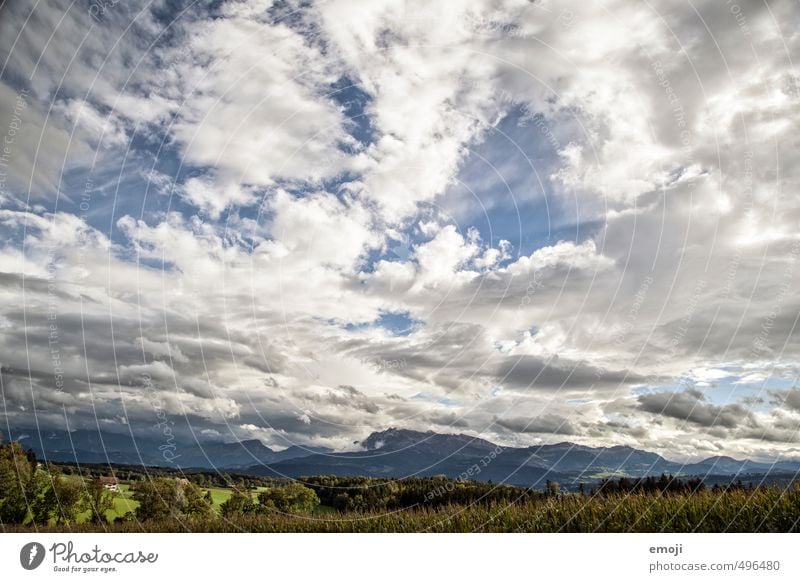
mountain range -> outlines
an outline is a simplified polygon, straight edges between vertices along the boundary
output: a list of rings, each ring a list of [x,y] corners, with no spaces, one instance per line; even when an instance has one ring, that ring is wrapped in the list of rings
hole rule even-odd
[[[393,477],[445,475],[449,477],[508,483],[537,487],[550,480],[566,483],[588,482],[610,476],[641,477],[665,473],[683,476],[738,478],[746,475],[751,479],[779,475],[791,479],[800,472],[800,460],[780,460],[772,464],[718,456],[687,464],[670,461],[657,454],[626,446],[592,447],[566,442],[525,447],[504,447],[482,439],[460,434],[446,434],[391,428],[369,435],[355,452],[334,452],[328,449],[293,446],[277,452],[257,440],[193,443],[173,442],[166,448],[163,440],[140,438],[132,439],[131,435],[87,430],[66,431],[25,429],[11,430],[9,437],[34,450],[38,457],[52,461],[87,464],[114,464],[162,466],[185,469],[237,471],[241,473],[293,477],[321,475]]]
[[[313,454],[330,452],[330,449],[293,446],[280,451],[274,451],[257,439],[234,442],[210,441],[201,443],[140,437],[133,438],[130,434],[115,433],[95,430],[79,430],[71,431],[24,428],[7,431],[6,440],[17,440],[26,448],[32,449],[39,458],[57,462],[89,464],[108,464],[158,466],[188,469],[240,469],[255,465],[268,464]]]

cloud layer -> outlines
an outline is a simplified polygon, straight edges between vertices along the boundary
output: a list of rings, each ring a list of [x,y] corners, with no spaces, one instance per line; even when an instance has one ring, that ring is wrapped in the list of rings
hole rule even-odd
[[[391,426],[468,433],[510,444],[558,441],[634,445],[681,459],[724,453],[765,458],[800,453],[798,389],[800,214],[797,123],[800,116],[796,3],[698,3],[574,2],[475,0],[435,3],[407,0],[254,3],[245,0],[185,5],[160,2],[100,5],[49,0],[32,8],[12,1],[0,7],[0,132],[3,140],[0,223],[0,346],[5,424],[153,431],[156,409],[165,411],[186,438],[258,438],[271,446],[322,445],[344,450],[371,432]]]

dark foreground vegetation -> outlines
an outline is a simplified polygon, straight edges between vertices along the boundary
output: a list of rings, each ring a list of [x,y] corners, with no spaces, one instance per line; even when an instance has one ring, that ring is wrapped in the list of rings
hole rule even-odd
[[[557,483],[550,483],[541,491],[506,485],[432,477],[397,480],[360,477],[315,476],[295,481],[198,473],[177,475],[127,467],[110,475],[109,467],[77,468],[43,464],[16,443],[0,445],[0,527],[1,531],[214,532],[782,532],[800,531],[800,483],[782,487],[734,483],[708,488],[701,479],[683,480],[666,475],[636,479],[604,480],[575,492],[563,492]]]

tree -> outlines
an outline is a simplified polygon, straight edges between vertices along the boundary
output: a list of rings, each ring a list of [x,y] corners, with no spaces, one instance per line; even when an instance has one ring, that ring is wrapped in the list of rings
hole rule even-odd
[[[84,481],[78,477],[65,477],[57,467],[50,465],[44,481],[45,489],[41,496],[33,507],[34,519],[40,522],[45,522],[54,517],[57,525],[73,523],[79,514],[89,509],[87,490]]]
[[[213,509],[212,507],[213,503],[209,490],[204,494],[198,486],[192,483],[183,485],[184,493],[186,500],[186,507],[185,511],[186,515],[193,517],[206,517],[212,513]]]
[[[55,496],[52,492],[52,476],[49,471],[43,470],[36,470],[33,478],[33,482],[31,489],[34,493],[30,498],[30,508],[32,521],[37,524],[46,525],[55,515],[58,505]]]
[[[0,523],[24,523],[29,517],[36,523],[45,524],[54,518],[58,525],[73,523],[79,514],[87,509],[87,494],[83,480],[79,477],[65,477],[57,467],[49,466],[44,470],[40,469],[32,450],[25,451],[18,442],[11,442],[7,445],[0,444]]]
[[[315,491],[298,483],[294,483],[280,487],[274,487],[262,492],[257,496],[262,510],[275,510],[285,513],[309,513],[321,503]]]
[[[51,482],[51,487],[48,493],[53,495],[53,503],[56,507],[55,516],[57,525],[73,523],[79,515],[88,509],[88,496],[86,492],[86,485],[82,478],[66,477],[55,467],[49,467]]]
[[[187,506],[187,500],[184,493],[184,489],[175,478],[161,478],[150,479],[137,484],[132,498],[140,503],[136,511],[136,518],[142,521],[166,519],[170,517],[179,517],[184,514]]]
[[[87,488],[87,504],[91,512],[91,522],[97,524],[101,524],[106,522],[106,513],[114,508],[114,500],[113,496],[103,485],[99,479],[92,480]]]
[[[56,525],[75,523],[77,515],[85,511],[88,507],[86,490],[85,484],[81,481],[58,475],[53,480],[53,489],[57,505],[56,516]]]
[[[11,442],[7,445],[0,444],[0,523],[23,523],[28,516],[31,504],[38,495],[37,487],[39,483],[36,479],[36,464],[35,457],[30,457],[18,442]]]
[[[346,492],[341,492],[336,494],[333,498],[332,502],[332,506],[336,509],[343,512],[351,510],[353,505],[352,500]]]
[[[115,517],[113,520],[113,523],[124,522],[132,522],[136,520],[135,512],[131,511],[126,511],[123,515]]]
[[[251,512],[254,507],[252,498],[249,494],[235,489],[230,497],[221,505],[220,510],[223,517],[229,518],[238,515]]]

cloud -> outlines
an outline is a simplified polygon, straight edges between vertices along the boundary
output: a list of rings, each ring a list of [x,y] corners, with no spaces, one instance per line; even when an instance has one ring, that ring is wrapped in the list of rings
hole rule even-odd
[[[541,270],[555,267],[595,270],[608,268],[613,265],[613,261],[599,253],[594,240],[589,239],[578,245],[571,241],[558,241],[555,245],[543,247],[537,250],[529,257],[522,257],[516,262],[507,268],[512,274],[520,274],[525,271]]]
[[[666,416],[708,427],[736,428],[753,420],[753,414],[740,404],[715,405],[705,402],[705,395],[698,390],[688,389],[678,393],[662,392],[647,394],[643,394],[638,397],[639,408],[647,412],[658,415]]]
[[[0,84],[0,136],[7,135],[21,93],[26,92],[2,190],[0,261],[0,348],[10,420],[26,424],[34,407],[44,424],[80,424],[117,423],[124,405],[132,431],[148,432],[155,398],[173,415],[211,434],[340,447],[387,426],[452,428],[523,445],[565,435],[581,443],[675,448],[676,454],[778,454],[791,450],[798,348],[796,285],[800,264],[798,185],[800,92],[791,59],[800,41],[788,32],[798,12],[792,2],[741,5],[746,27],[722,3],[698,2],[693,11],[668,3],[594,5],[570,0],[556,7],[519,0],[325,2],[299,7],[232,1],[177,10],[164,3],[117,3],[96,23],[81,5],[52,0],[34,7],[8,1],[0,9],[0,60],[9,59]],[[154,395],[140,383],[147,372]],[[731,390],[726,402],[712,390]]]
[[[623,385],[640,383],[642,379],[634,373],[624,371],[602,370],[578,361],[573,362],[557,360],[547,361],[535,356],[522,355],[504,358],[499,362],[494,372],[499,381],[518,388],[568,390],[597,390],[601,388],[618,388]]]
[[[330,402],[337,405],[363,409],[366,413],[377,413],[380,409],[378,405],[374,403],[371,399],[361,392],[351,386],[340,386],[328,391],[328,398]]]
[[[183,184],[183,195],[187,201],[208,213],[212,219],[218,219],[224,210],[232,206],[246,206],[253,202],[254,198],[251,192],[242,187],[238,183],[220,184],[207,177],[192,177]]]
[[[350,142],[341,110],[329,95],[338,76],[323,53],[304,39],[303,35],[280,23],[269,24],[232,11],[221,18],[192,23],[185,27],[181,45],[164,50],[161,58],[170,63],[174,76],[153,87],[153,91],[172,104],[175,111],[171,127],[172,136],[181,144],[185,163],[214,168],[224,180],[263,186],[281,179],[319,180],[345,170],[347,156],[340,155],[340,147]],[[338,161],[330,165],[320,160]]]
[[[68,122],[60,123],[57,116],[51,117],[41,110],[28,90],[16,90],[0,81],[0,154],[2,158],[2,171],[0,183],[0,199],[12,200],[14,195],[23,196],[29,192],[36,197],[54,198],[58,191],[62,174],[77,164],[85,164],[90,160],[93,149],[85,132],[70,133]]]
[[[574,426],[569,420],[557,415],[549,414],[544,415],[529,419],[521,417],[507,418],[501,418],[496,421],[499,425],[511,431],[519,433],[539,433],[565,435],[573,436],[579,434],[578,430]]]
[[[786,391],[776,391],[772,392],[772,396],[774,397],[776,405],[793,411],[800,412],[800,389],[794,387]]]

